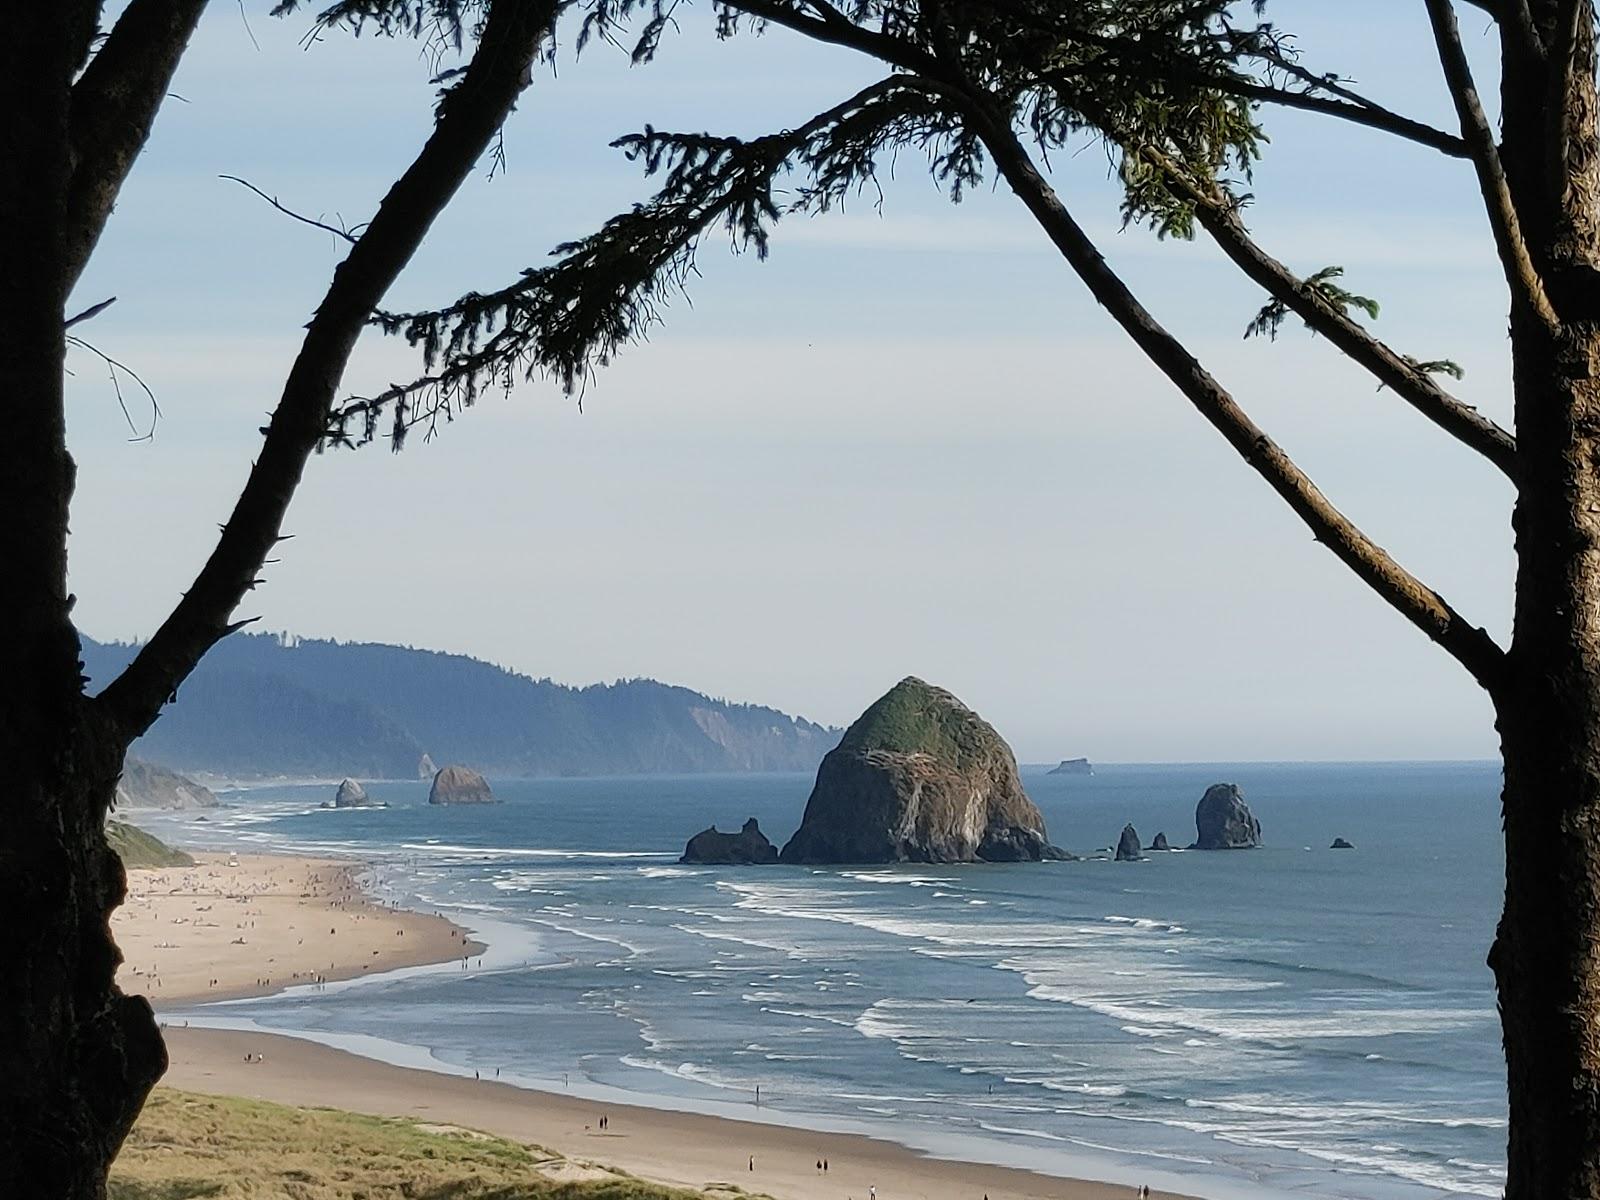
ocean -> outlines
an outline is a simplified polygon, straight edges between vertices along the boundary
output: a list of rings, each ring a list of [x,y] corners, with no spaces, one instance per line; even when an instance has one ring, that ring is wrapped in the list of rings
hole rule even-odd
[[[752,815],[778,845],[797,827],[812,779],[794,775],[496,781],[497,807],[428,807],[425,783],[373,783],[388,809],[320,810],[332,787],[271,787],[224,793],[225,809],[145,817],[140,822],[187,845],[330,853],[367,859],[382,897],[454,917],[489,944],[483,959],[165,1014],[166,1019],[296,1032],[396,1061],[583,1094],[882,1136],[947,1155],[1226,1198],[1290,1195],[1375,1200],[1502,1194],[1506,1126],[1503,1066],[1487,952],[1499,908],[1502,874],[1496,763],[1109,765],[1087,778],[1023,771],[1055,842],[1082,854],[1113,845],[1125,821],[1181,847],[1194,838],[1194,806],[1209,783],[1237,782],[1263,826],[1264,848],[1246,852],[1171,852],[1143,862],[835,868],[678,866],[684,841],[709,824],[732,830]],[[1338,835],[1358,848],[1329,850]]]

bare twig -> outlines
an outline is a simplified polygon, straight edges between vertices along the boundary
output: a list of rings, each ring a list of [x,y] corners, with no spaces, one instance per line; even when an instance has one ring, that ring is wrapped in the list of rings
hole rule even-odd
[[[117,297],[113,296],[105,300],[91,306],[65,321],[63,328],[68,329],[93,318],[103,312],[116,301]]]
[[[273,208],[295,220],[330,233],[353,245],[359,237],[349,229],[333,226],[319,220],[305,216],[290,209],[281,203],[276,197],[270,196],[254,185],[243,179],[233,175],[223,174],[218,178],[239,184],[269,203]]]
[[[138,374],[125,364],[101,351],[98,347],[76,335],[69,335],[66,339],[68,344],[88,351],[96,356],[106,365],[115,396],[130,430],[134,435],[131,440],[137,442],[151,440],[162,413],[155,395],[152,390]],[[125,374],[143,391],[151,406],[151,419],[149,429],[141,434],[134,422],[128,409],[120,384],[118,372]]]

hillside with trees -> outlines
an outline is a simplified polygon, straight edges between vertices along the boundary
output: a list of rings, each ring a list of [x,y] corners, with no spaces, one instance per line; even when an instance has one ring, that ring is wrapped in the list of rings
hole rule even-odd
[[[390,645],[237,634],[221,642],[183,685],[176,701],[135,745],[134,754],[180,770],[236,778],[291,776],[415,777],[424,753],[437,763],[463,761],[495,775],[528,776],[747,771],[813,771],[840,732],[763,706],[733,703],[645,678],[576,688],[533,678],[464,656]],[[138,645],[84,641],[84,663],[93,688],[115,676],[137,653]]]

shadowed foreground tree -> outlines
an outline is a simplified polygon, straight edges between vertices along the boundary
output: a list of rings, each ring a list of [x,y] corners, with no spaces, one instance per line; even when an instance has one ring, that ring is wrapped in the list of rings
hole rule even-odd
[[[731,0],[717,6],[721,36],[774,25],[880,62],[884,78],[793,128],[750,139],[645,130],[615,143],[661,181],[653,197],[498,292],[470,295],[443,311],[382,316],[383,326],[425,348],[428,374],[412,384],[345,405],[340,426],[353,440],[453,411],[484,387],[549,372],[570,386],[646,330],[690,274],[701,237],[714,231],[764,255],[770,226],[783,214],[820,212],[867,187],[898,150],[920,149],[953,197],[997,174],[1021,200],[1053,247],[1150,360],[1349,570],[1471,673],[1492,699],[1504,755],[1505,908],[1490,956],[1499,994],[1510,1091],[1509,1198],[1600,1200],[1600,382],[1600,165],[1593,0],[1423,0],[1433,36],[1415,58],[1436,64],[1457,116],[1452,129],[1433,128],[1362,95],[1337,76],[1308,70],[1257,0]],[[1098,140],[1121,173],[1124,219],[1176,237],[1205,232],[1269,299],[1250,329],[1270,334],[1291,314],[1514,484],[1517,569],[1513,638],[1504,648],[1357,528],[1113,271],[1050,179],[1048,154]],[[1385,344],[1358,318],[1376,306],[1339,286],[1334,268],[1299,276],[1254,240],[1244,220],[1249,171],[1261,148],[1263,116],[1280,105],[1349,123],[1462,162],[1461,182],[1482,200],[1509,295],[1515,436],[1455,397],[1446,386],[1455,364],[1414,358]],[[1499,137],[1475,86],[1457,27],[1458,5],[1492,29],[1500,54]],[[665,0],[602,0],[590,23],[642,20],[637,57],[651,57],[676,5]]]
[[[203,10],[206,0],[128,0],[106,30],[100,0],[54,0],[12,5],[0,54],[0,394],[8,428],[0,479],[0,680],[0,761],[5,764],[0,884],[0,1196],[88,1199],[104,1196],[106,1170],[167,1059],[150,1006],[114,987],[118,955],[107,921],[125,893],[124,869],[105,841],[104,824],[128,744],[147,729],[206,651],[230,630],[235,607],[257,580],[309,456],[324,439],[347,361],[374,309],[502,126],[567,0],[338,0],[319,23],[436,39],[440,52],[461,48],[466,64],[443,79],[432,131],[351,244],[305,330],[243,490],[204,566],[173,611],[124,672],[95,698],[85,696],[67,582],[67,536],[75,470],[66,443],[63,378],[69,298],[110,217]],[[275,11],[288,14],[300,0],[282,0]]]

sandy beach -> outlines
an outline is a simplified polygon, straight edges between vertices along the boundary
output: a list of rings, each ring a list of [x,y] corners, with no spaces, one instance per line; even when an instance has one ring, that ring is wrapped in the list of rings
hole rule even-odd
[[[823,1134],[787,1126],[591,1100],[390,1065],[287,1036],[169,1026],[164,1030],[172,1063],[162,1083],[173,1088],[462,1126],[544,1147],[577,1162],[599,1164],[664,1184],[700,1189],[716,1184],[788,1200],[1107,1200],[1130,1195],[1135,1187],[1069,1180],[1024,1170],[936,1159],[889,1141],[853,1134]],[[481,953],[461,929],[440,917],[383,907],[361,892],[358,864],[287,856],[197,854],[195,867],[129,871],[129,900],[113,920],[126,960],[119,979],[125,990],[143,992],[159,1006],[264,993],[320,979],[335,980]]]
[[[1127,1200],[1135,1187],[1064,1179],[1013,1168],[935,1159],[894,1143],[853,1134],[817,1133],[798,1128],[595,1101],[388,1065],[293,1037],[176,1027],[166,1033],[172,1063],[164,1083],[182,1089],[458,1125],[542,1146],[575,1161],[605,1164],[657,1182],[697,1189],[726,1184],[782,1200],[870,1200],[874,1187],[879,1200]],[[826,1174],[816,1167],[826,1158]]]
[[[129,870],[127,902],[112,916],[113,932],[125,958],[117,979],[124,992],[144,994],[159,1008],[186,1002],[264,994],[297,984],[344,979],[409,966],[455,960],[482,952],[459,927],[439,917],[383,907],[365,894],[358,884],[359,863],[286,856],[195,853],[196,866]]]

